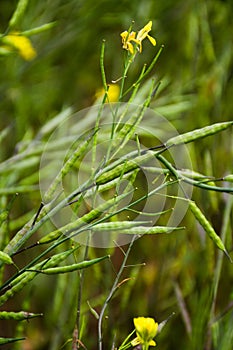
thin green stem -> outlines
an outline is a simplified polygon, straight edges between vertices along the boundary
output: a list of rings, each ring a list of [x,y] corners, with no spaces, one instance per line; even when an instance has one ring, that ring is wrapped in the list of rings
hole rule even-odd
[[[217,262],[214,274],[213,282],[212,287],[212,303],[209,316],[209,326],[208,335],[207,339],[206,350],[210,350],[212,341],[211,340],[211,328],[214,317],[217,295],[219,286],[223,261],[224,254],[220,251],[218,251]],[[229,197],[227,202],[225,212],[224,210],[223,222],[221,232],[221,239],[225,245],[225,243],[227,231],[229,227],[233,204],[233,197]]]
[[[131,348],[131,342],[129,342],[129,340],[133,334],[134,334],[136,330],[134,329],[125,339],[118,349],[119,350],[125,350],[129,348],[130,346]]]
[[[124,97],[126,95],[136,86],[151,72],[161,53],[164,47],[164,45],[162,45],[159,50],[157,54],[152,61],[150,65],[145,71],[142,76],[141,74],[137,81],[133,84],[123,93],[122,97]]]
[[[100,64],[101,74],[102,79],[105,92],[108,90],[107,84],[105,70],[104,65],[104,61],[105,45],[105,40],[103,40],[101,48],[100,60]]]
[[[133,55],[132,55],[127,52],[127,57],[126,61],[124,65],[124,69],[121,81],[120,92],[119,97],[119,101],[121,101],[122,97],[126,94],[122,92],[124,91],[125,80],[127,76],[128,71],[135,57],[136,53]]]
[[[119,280],[122,274],[124,269],[130,252],[136,237],[133,237],[125,254],[123,261],[119,270],[116,277],[112,287],[104,303],[100,313],[99,315],[98,326],[98,338],[99,350],[102,350],[103,341],[102,332],[102,324],[105,311],[108,305],[114,294],[118,288],[118,286]]]

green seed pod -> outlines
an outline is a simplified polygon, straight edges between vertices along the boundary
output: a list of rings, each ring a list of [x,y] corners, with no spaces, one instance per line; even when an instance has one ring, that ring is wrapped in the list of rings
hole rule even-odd
[[[66,258],[72,254],[78,249],[82,246],[78,245],[75,247],[67,250],[67,251],[59,253],[54,255],[49,259],[47,261],[45,265],[43,266],[51,267],[55,266],[66,259]]]
[[[99,319],[99,315],[95,309],[91,306],[88,300],[87,299],[87,303],[90,311],[94,316],[96,319],[97,321]]]
[[[4,294],[0,296],[0,306],[2,305],[17,292],[18,292],[26,285],[36,276],[37,272],[25,272],[22,276],[21,280],[16,284],[11,287],[11,289],[7,290]]]
[[[71,272],[89,267],[107,258],[109,258],[109,256],[110,255],[99,258],[97,258],[87,261],[82,261],[82,262],[66,266],[50,268],[42,269],[40,272],[47,274],[58,274]]]
[[[93,221],[99,217],[108,210],[108,209],[117,204],[129,194],[130,193],[126,193],[119,196],[113,198],[100,205],[96,208],[92,210],[88,213],[84,215],[80,218],[64,226],[60,229],[54,231],[48,234],[39,241],[39,243],[48,243],[56,239],[62,235],[63,233],[65,234],[69,234],[74,231],[76,231],[85,225]]]
[[[230,175],[225,176],[223,179],[224,181],[233,182],[233,175],[230,174]]]
[[[24,320],[30,319],[31,318],[40,317],[44,314],[36,314],[23,311],[18,312],[14,312],[2,311],[0,313],[0,319],[3,320],[9,320],[11,319],[19,321]]]
[[[15,12],[13,14],[12,18],[10,20],[9,25],[11,28],[16,26],[21,19],[21,18],[24,14],[28,3],[28,0],[19,0],[19,1],[16,8]]]
[[[121,230],[121,233],[124,234],[142,235],[147,234],[167,234],[173,232],[171,231],[183,230],[186,228],[184,227],[173,227],[159,226],[149,227],[143,226],[140,226],[132,228],[125,230]]]
[[[56,231],[51,232],[44,237],[39,241],[39,244],[42,244],[51,242],[59,238],[62,234],[63,233],[59,230],[54,230]]]
[[[170,147],[174,145],[185,144],[201,138],[206,137],[210,135],[215,134],[233,125],[232,121],[228,122],[218,123],[211,125],[207,126],[203,128],[197,129],[187,133],[176,136],[170,139],[166,142],[166,147]]]
[[[55,21],[52,22],[43,24],[43,25],[27,30],[22,32],[22,35],[26,36],[30,36],[38,34],[48,30],[52,28],[57,25],[57,22]]]
[[[0,337],[0,345],[2,345],[11,343],[22,340],[26,339],[24,338],[6,338]]]
[[[96,130],[92,135],[88,137],[88,139],[81,144],[73,153],[70,158],[66,161],[62,168],[49,187],[45,194],[44,201],[48,203],[51,199],[57,187],[64,177],[66,176],[77,160],[81,155],[85,154],[85,152],[93,138],[93,137],[96,133]]]
[[[4,210],[0,212],[0,225],[5,221],[7,220],[9,212],[8,214],[8,210]]]
[[[155,154],[155,152],[151,151],[149,151],[144,154],[136,157],[132,160],[133,159],[127,159],[122,163],[120,164],[108,171],[105,170],[102,174],[99,175],[95,181],[97,185],[101,185],[106,183],[124,174],[126,174],[138,168],[142,165],[149,160],[154,158]]]
[[[14,264],[13,260],[11,258],[8,254],[3,252],[4,251],[0,251],[0,261],[1,261],[5,264]]]
[[[93,226],[93,231],[104,231],[109,230],[107,231],[116,230],[122,230],[131,228],[136,227],[142,224],[146,224],[149,222],[147,221],[116,221],[112,222],[106,222],[98,224]]]
[[[198,207],[194,201],[189,201],[189,205],[192,212],[197,220],[203,228],[205,231],[214,242],[218,248],[224,252],[228,257],[231,261],[231,259],[221,239],[215,231],[211,224],[210,223]]]
[[[108,190],[113,188],[114,187],[119,184],[119,178],[115,178],[115,179],[108,182],[104,184],[99,186],[98,191],[100,193],[105,192],[103,191],[108,191]],[[121,180],[130,179],[133,174],[131,171],[130,173],[126,174],[124,174],[121,178]],[[88,196],[90,192],[87,191],[87,196]],[[135,171],[137,171],[136,169]]]
[[[41,270],[41,268],[50,268],[56,266],[63,261],[70,255],[78,249],[81,247],[79,246],[67,250],[67,251],[56,254],[49,258],[44,260],[33,266],[32,270]],[[25,271],[14,279],[11,283],[11,286],[13,286],[17,284],[29,274],[32,272],[26,271]],[[31,277],[33,278],[36,276],[32,275]]]
[[[96,180],[96,184],[97,186],[102,185],[119,177],[124,174],[128,173],[138,168],[138,164],[131,160],[128,161],[107,172],[102,173]]]
[[[115,141],[114,139],[113,144],[114,149],[117,153],[119,151],[118,150],[123,148],[132,137],[135,133],[136,128],[140,123],[143,117],[143,116],[146,106],[140,107],[142,106],[140,106],[138,111],[135,111],[132,115],[127,121],[128,122],[124,122],[122,127],[118,132],[115,137]],[[124,117],[128,112],[129,107],[128,103],[126,107],[119,118],[118,127],[124,118]]]
[[[3,295],[0,296],[0,305],[2,305],[10,298],[16,293],[20,291],[26,285],[32,280],[33,280],[42,268],[51,268],[55,266],[64,260],[77,249],[80,247],[78,245],[77,247],[70,249],[67,251],[60,253],[56,254],[50,258],[43,261],[35,265],[31,268],[31,271],[25,271],[17,276],[14,280],[11,281],[10,285],[10,289],[6,291]]]

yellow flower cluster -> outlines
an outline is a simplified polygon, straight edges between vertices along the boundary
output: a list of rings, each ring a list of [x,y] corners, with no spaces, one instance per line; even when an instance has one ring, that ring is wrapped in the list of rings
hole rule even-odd
[[[156,40],[148,34],[151,31],[152,27],[152,21],[149,21],[138,33],[136,36],[136,32],[132,31],[131,32],[127,31],[125,31],[120,34],[122,38],[122,42],[123,48],[129,51],[132,55],[136,53],[136,48],[141,54],[142,50],[142,41],[147,37],[154,47],[156,44]]]
[[[8,35],[6,35],[3,39],[3,41],[6,46],[4,47],[6,48],[10,51],[13,49],[17,50],[21,57],[26,60],[28,61],[33,60],[36,56],[37,54],[31,43],[31,41],[26,37],[20,34],[20,33],[15,32]]]

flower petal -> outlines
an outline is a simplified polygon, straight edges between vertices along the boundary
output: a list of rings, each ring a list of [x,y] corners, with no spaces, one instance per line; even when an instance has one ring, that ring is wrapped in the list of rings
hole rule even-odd
[[[135,50],[133,44],[129,42],[127,42],[127,50],[133,55]]]
[[[155,347],[156,346],[156,342],[154,340],[150,340],[149,345],[150,346],[154,346]]]
[[[156,323],[154,319],[149,317],[139,317],[133,319],[137,335],[140,338],[147,342],[153,339],[155,336],[157,332],[158,328],[158,323]]]
[[[4,42],[14,48],[18,50],[19,54],[26,60],[28,61],[33,60],[36,56],[37,54],[31,43],[31,41],[26,37],[17,33],[12,33],[10,34],[5,36],[4,38]]]
[[[131,341],[131,345],[134,347],[140,344],[141,344],[141,342],[139,338],[137,337]]]
[[[149,35],[147,35],[147,37],[154,47],[156,44],[156,40],[152,37]]]
[[[148,32],[152,29],[152,21],[150,21],[144,26],[144,30]]]
[[[150,33],[152,26],[152,21],[150,21],[138,32],[137,39],[141,41],[145,39],[147,36],[149,31]]]

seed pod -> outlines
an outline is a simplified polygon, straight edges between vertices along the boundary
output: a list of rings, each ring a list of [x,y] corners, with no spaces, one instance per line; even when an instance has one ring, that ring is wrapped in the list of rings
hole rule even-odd
[[[9,320],[11,319],[19,321],[24,320],[26,320],[30,318],[40,317],[44,314],[36,314],[23,311],[18,312],[14,312],[2,311],[0,313],[0,319],[5,320]]]
[[[98,224],[93,226],[93,231],[104,231],[109,230],[107,231],[116,230],[122,230],[131,228],[136,227],[142,224],[146,224],[149,222],[147,221],[118,221],[114,222],[106,222]]]
[[[123,123],[123,125],[116,135],[115,139],[113,143],[114,150],[119,151],[117,150],[122,149],[135,133],[135,128],[136,130],[137,125],[139,125],[143,117],[146,106],[140,107],[139,110],[134,112],[127,121]],[[118,127],[122,120],[123,120],[125,115],[128,113],[129,106],[128,103],[125,109],[122,113],[119,118]]]
[[[63,261],[76,251],[78,249],[82,246],[78,245],[77,246],[70,249],[64,252],[59,253],[54,255],[49,259],[47,259],[46,263],[42,262],[42,266],[51,267],[58,265],[59,263]]]
[[[190,132],[176,136],[170,139],[166,142],[166,147],[170,147],[174,145],[185,144],[201,138],[206,137],[210,135],[215,134],[233,125],[233,121],[228,122],[218,123],[211,125],[198,129],[194,130]]]
[[[28,0],[19,0],[18,4],[17,5],[16,9],[13,14],[12,17],[9,22],[9,27],[15,27],[17,25],[24,14],[28,3]]]
[[[198,221],[205,231],[214,242],[218,248],[224,252],[230,260],[232,260],[231,259],[221,239],[215,231],[211,224],[210,223],[198,207],[194,201],[189,201],[189,205],[192,212],[197,220]]]
[[[155,154],[155,152],[147,150],[149,151],[144,154],[136,157],[132,160],[133,159],[127,159],[122,163],[120,164],[108,171],[106,171],[99,175],[96,180],[96,185],[101,185],[106,183],[124,174],[126,174],[138,168],[142,165],[149,160],[154,158]]]
[[[71,272],[89,267],[107,258],[109,258],[109,256],[105,256],[103,257],[94,259],[87,261],[82,261],[82,262],[66,266],[58,267],[43,269],[40,272],[47,274],[58,274]]]
[[[0,337],[0,345],[2,345],[11,343],[22,340],[26,339],[24,338],[6,338]]]
[[[80,248],[80,246],[76,246],[76,247],[70,249],[64,252],[59,253],[54,255],[48,259],[46,259],[33,266],[32,270],[41,270],[41,268],[50,268],[56,266],[63,261],[70,255],[75,251]],[[27,270],[18,276],[11,282],[11,286],[13,286],[17,284],[29,274],[31,274],[32,272],[31,272]],[[32,273],[31,278],[32,280],[35,276],[33,271],[33,274]]]
[[[8,254],[3,252],[4,251],[0,251],[0,261],[1,261],[5,264],[14,264],[13,260],[11,258]]]
[[[84,215],[80,218],[64,226],[60,229],[54,231],[48,234],[39,241],[39,243],[48,243],[56,239],[61,236],[62,233],[67,234],[71,233],[72,231],[76,231],[85,225],[91,222],[99,217],[104,213],[110,208],[118,203],[128,195],[130,193],[125,193],[121,195],[113,198],[107,201],[100,205],[96,208],[92,210],[88,213]]]
[[[91,313],[93,314],[97,321],[99,319],[99,315],[95,309],[91,306],[88,300],[87,299],[87,303]]]
[[[233,176],[231,173],[230,175],[226,175],[223,179],[224,181],[233,182]]]
[[[100,193],[105,192],[103,191],[108,191],[108,190],[113,188],[114,187],[119,184],[119,178],[116,178],[104,184],[99,186],[98,191]],[[134,173],[131,172],[127,174],[124,174],[121,178],[121,180],[130,179]],[[89,192],[87,191],[87,196],[92,192]],[[136,170],[135,170],[136,172],[138,171]],[[91,191],[90,189],[89,191]],[[133,184],[133,181],[132,182]]]
[[[11,289],[7,290],[4,294],[0,296],[0,306],[2,305],[17,292],[18,292],[26,285],[36,276],[37,272],[25,272],[22,276],[21,280],[16,284],[11,287]]]
[[[143,235],[146,234],[163,234],[163,233],[167,234],[173,232],[171,231],[183,230],[186,228],[184,227],[173,227],[159,226],[149,227],[143,226],[140,226],[132,228],[125,230],[124,230],[119,231],[123,234]]]
[[[67,174],[73,166],[76,161],[80,156],[84,154],[89,145],[93,138],[93,137],[96,133],[96,130],[92,135],[87,138],[83,143],[81,143],[71,156],[65,163],[62,168],[49,187],[45,194],[44,201],[48,203],[51,199],[57,187],[62,180]]]
[[[78,245],[77,247],[70,249],[67,251],[60,253],[56,254],[49,259],[47,259],[33,266],[31,271],[26,271],[17,276],[10,284],[10,289],[6,291],[3,295],[0,296],[0,305],[2,305],[10,298],[16,293],[20,291],[26,285],[32,280],[33,280],[41,269],[46,267],[51,268],[55,266],[64,260],[77,249],[80,247]]]
[[[1,225],[1,224],[7,220],[9,212],[8,214],[8,210],[4,210],[0,212],[0,227]]]

